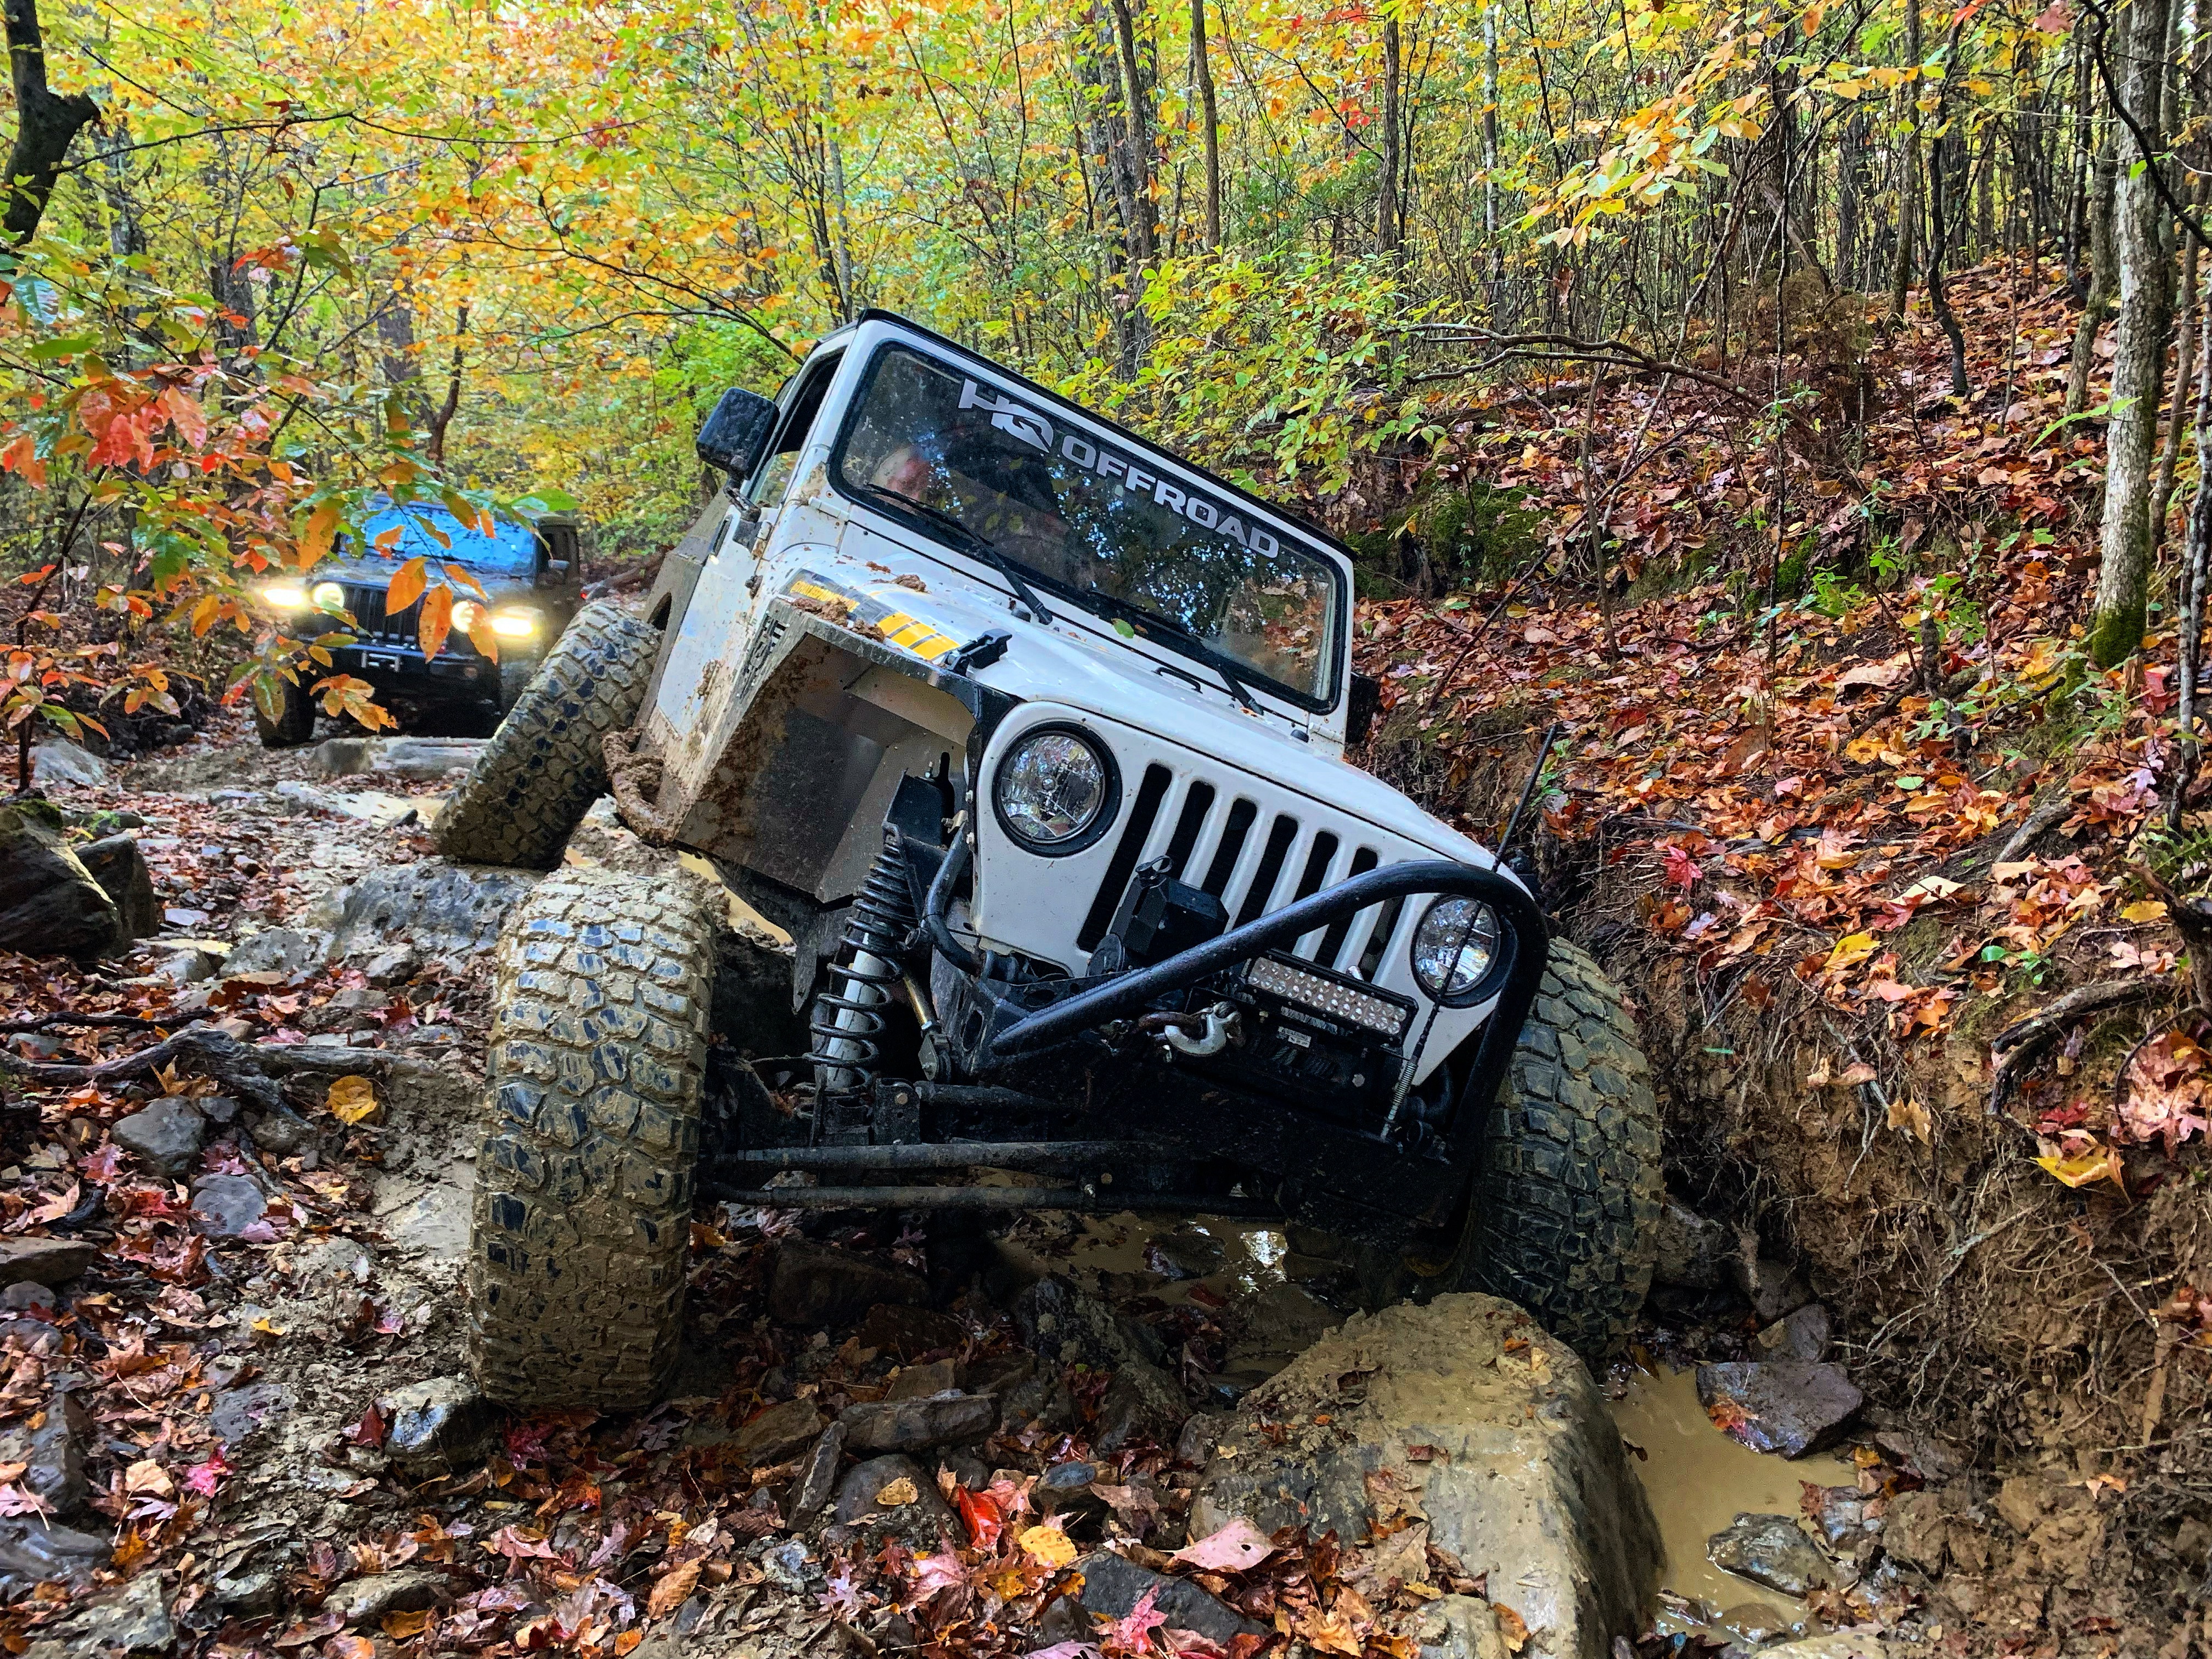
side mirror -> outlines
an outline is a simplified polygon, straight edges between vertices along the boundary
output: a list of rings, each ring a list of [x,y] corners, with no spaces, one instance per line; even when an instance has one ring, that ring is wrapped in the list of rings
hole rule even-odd
[[[738,387],[726,391],[702,425],[696,439],[696,451],[702,462],[728,472],[733,484],[751,475],[773,432],[779,411],[774,401]]]
[[[1366,740],[1381,712],[1382,682],[1376,677],[1356,671],[1352,674],[1347,702],[1346,743],[1348,747],[1356,747]]]

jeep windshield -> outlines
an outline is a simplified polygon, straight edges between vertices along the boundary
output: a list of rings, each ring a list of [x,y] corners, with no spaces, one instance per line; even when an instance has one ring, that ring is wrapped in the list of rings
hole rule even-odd
[[[906,507],[923,533],[943,536],[934,520],[947,520],[1047,587],[1186,654],[1217,661],[1310,708],[1331,704],[1341,583],[1333,563],[1286,541],[1229,493],[1186,489],[1133,447],[1096,440],[1040,405],[1006,396],[963,371],[898,346],[878,352],[832,466],[842,489],[895,514]],[[1131,610],[1160,618],[1158,635],[1135,623]]]
[[[497,519],[489,534],[464,524],[444,507],[411,503],[405,506],[389,505],[375,510],[361,520],[364,548],[396,562],[423,556],[434,563],[454,562],[474,569],[526,576],[537,569],[538,545],[535,532],[528,524]],[[397,530],[397,538],[386,544],[383,539]]]

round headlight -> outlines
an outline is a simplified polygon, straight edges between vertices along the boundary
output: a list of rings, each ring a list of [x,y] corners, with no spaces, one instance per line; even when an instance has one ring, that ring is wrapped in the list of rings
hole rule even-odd
[[[1445,897],[1432,904],[1417,928],[1412,947],[1412,963],[1417,983],[1432,998],[1447,1004],[1465,1002],[1490,976],[1504,951],[1503,931],[1496,912],[1489,905],[1466,897]]]
[[[294,582],[274,582],[263,586],[262,595],[265,601],[275,608],[289,611],[304,610],[310,605],[309,596],[302,586]]]
[[[331,611],[343,611],[345,607],[345,592],[342,584],[327,580],[317,584],[312,591],[312,599],[318,608]]]
[[[993,797],[1001,824],[1012,837],[1031,850],[1056,856],[1079,851],[1096,842],[1112,820],[1119,784],[1112,763],[1101,748],[1071,727],[1039,728],[1018,742],[997,768]]]
[[[473,600],[462,600],[454,605],[452,613],[452,625],[464,634],[473,636],[484,623],[489,613],[483,605]]]

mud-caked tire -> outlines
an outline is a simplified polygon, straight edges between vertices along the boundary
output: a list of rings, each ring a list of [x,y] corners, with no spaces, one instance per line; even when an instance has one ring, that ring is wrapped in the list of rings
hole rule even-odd
[[[459,861],[549,870],[560,862],[566,842],[593,801],[609,789],[602,746],[607,733],[629,726],[637,715],[657,653],[660,636],[647,623],[612,604],[600,602],[580,610],[520,694],[459,787],[437,814],[433,836],[444,856]]]
[[[279,678],[272,693],[277,713],[273,720],[256,698],[253,711],[257,733],[262,746],[271,749],[299,747],[313,740],[316,715],[315,702],[306,686]]]
[[[1650,1068],[1620,993],[1586,952],[1570,943],[1554,940],[1542,983],[1486,1123],[1471,1206],[1450,1274],[1455,1289],[1488,1291],[1526,1307],[1549,1332],[1593,1361],[1612,1353],[1630,1334],[1650,1285],[1663,1195],[1660,1123]]]
[[[509,1406],[636,1409],[652,1402],[677,1363],[715,968],[714,925],[693,883],[580,870],[547,876],[520,907],[499,940],[487,1075],[490,1122],[477,1163],[467,1278],[467,1336],[471,1362],[485,1394]]]

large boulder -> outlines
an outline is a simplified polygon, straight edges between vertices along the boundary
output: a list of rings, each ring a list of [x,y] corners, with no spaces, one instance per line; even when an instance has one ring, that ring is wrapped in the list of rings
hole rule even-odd
[[[36,957],[61,955],[88,961],[120,948],[127,937],[118,906],[67,844],[61,811],[44,800],[22,799],[0,805],[0,947]]]
[[[1634,1638],[1657,1586],[1663,1552],[1651,1510],[1601,1395],[1579,1359],[1513,1304],[1486,1295],[1459,1294],[1352,1318],[1241,1401],[1217,1436],[1189,1516],[1189,1535],[1201,1538],[1243,1514],[1265,1532],[1290,1524],[1353,1540],[1368,1535],[1370,1520],[1394,1510],[1427,1519],[1430,1542],[1450,1553],[1529,1626],[1530,1652],[1545,1659],[1607,1659],[1615,1636]]]

